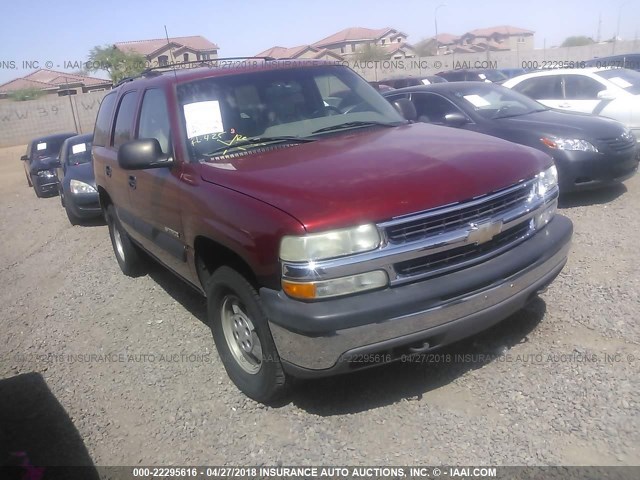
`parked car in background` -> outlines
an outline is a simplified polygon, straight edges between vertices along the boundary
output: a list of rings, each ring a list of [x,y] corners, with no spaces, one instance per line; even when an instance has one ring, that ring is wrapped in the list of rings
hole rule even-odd
[[[61,203],[72,225],[76,225],[86,219],[100,217],[102,213],[99,202],[99,197],[96,188],[91,151],[93,138],[93,134],[85,134],[67,138],[62,145],[60,153],[60,162],[56,172]]]
[[[452,82],[447,84],[406,88],[383,94],[391,102],[407,97],[415,106],[418,120],[439,125],[449,126],[491,135],[538,149],[552,156],[557,166],[561,193],[583,189],[599,187],[625,180],[637,172],[638,160],[636,140],[626,127],[617,121],[591,115],[553,110],[523,95],[498,85],[473,82]]]
[[[408,122],[354,71],[344,66],[310,60],[264,62],[253,59],[245,65],[159,71],[122,82],[104,97],[97,116],[92,153],[97,184],[115,255],[122,272],[133,276],[140,270],[140,251],[147,252],[207,297],[209,325],[226,372],[242,392],[259,401],[268,401],[284,391],[290,376],[311,377],[345,373],[421,354],[488,328],[522,308],[559,275],[566,261],[572,232],[571,220],[557,214],[557,170],[551,158],[539,151],[480,134]],[[410,116],[412,103],[400,98]]]
[[[385,92],[389,91],[394,90],[394,88],[390,86],[377,82],[369,82],[369,84],[375,88],[380,92]]]
[[[28,186],[33,188],[38,199],[39,197],[58,194],[57,181],[55,170],[59,163],[59,155],[62,144],[66,138],[77,135],[74,133],[62,133],[45,136],[34,139],[28,144],[26,154],[21,157],[24,168]]]
[[[524,74],[528,72],[526,69],[522,68],[503,68],[497,70],[508,78],[513,78]]]
[[[445,83],[447,80],[436,75],[427,75],[425,76],[410,76],[389,78],[375,82],[370,82],[373,86],[380,85],[385,85],[397,89],[411,86],[426,85],[438,83]]]
[[[636,53],[634,54],[625,54],[595,58],[585,62],[585,66],[590,67],[603,68],[607,67],[620,68],[624,68],[640,72],[640,53]]]
[[[492,83],[501,83],[507,80],[507,76],[498,70],[494,69],[456,69],[437,73],[436,75],[441,77],[450,82],[467,81],[472,81]]]
[[[640,139],[640,73],[628,69],[610,68],[587,68],[577,69],[538,71],[524,75],[505,81],[504,86],[528,96],[549,107],[562,110],[589,113],[615,119],[629,128],[636,137]]]

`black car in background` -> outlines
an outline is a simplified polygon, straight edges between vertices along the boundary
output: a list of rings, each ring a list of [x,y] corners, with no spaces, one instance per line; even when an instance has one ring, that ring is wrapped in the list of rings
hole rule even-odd
[[[445,79],[449,82],[471,81],[493,83],[501,83],[507,80],[509,78],[497,69],[456,69],[437,73],[436,75]]]
[[[52,196],[58,193],[57,180],[55,169],[59,163],[59,153],[63,142],[68,138],[77,134],[75,133],[63,133],[45,136],[34,139],[28,144],[26,154],[21,157],[23,163],[28,186],[33,187],[37,197]]]
[[[634,54],[625,54],[602,57],[592,59],[585,62],[585,67],[591,67],[604,68],[609,67],[620,68],[624,68],[640,72],[640,53],[636,53]]]
[[[638,169],[638,155],[635,137],[626,127],[617,121],[588,114],[566,112],[551,109],[523,95],[501,86],[488,83],[461,82],[401,89],[383,94],[392,104],[401,99],[409,99],[415,108],[417,121],[465,129],[498,137],[544,151],[554,158],[558,171],[560,192],[566,192],[603,186],[624,180],[632,176]]]
[[[60,163],[57,169],[58,187],[61,202],[72,225],[76,225],[86,219],[100,217],[102,213],[99,202],[99,197],[96,187],[91,153],[93,134],[85,134],[67,138],[62,145],[60,153]]]
[[[380,86],[385,85],[396,89],[414,86],[427,85],[437,83],[446,83],[447,80],[436,75],[424,75],[422,76],[406,76],[389,78],[375,82],[369,82],[374,86]]]

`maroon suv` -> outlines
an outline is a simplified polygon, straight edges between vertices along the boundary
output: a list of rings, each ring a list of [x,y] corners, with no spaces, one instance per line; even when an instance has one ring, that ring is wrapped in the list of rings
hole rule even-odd
[[[119,85],[103,99],[95,129],[93,148],[96,181],[117,260],[124,274],[140,273],[142,249],[208,297],[208,316],[219,355],[232,381],[249,396],[263,402],[282,392],[289,376],[313,376],[347,372],[435,349],[493,325],[520,309],[555,278],[566,263],[572,231],[572,222],[556,213],[558,191],[556,170],[550,157],[540,151],[479,134],[408,121],[360,76],[344,66],[318,62],[248,60],[231,66],[218,63],[205,68],[148,73]],[[411,107],[401,102],[398,109],[412,119]]]

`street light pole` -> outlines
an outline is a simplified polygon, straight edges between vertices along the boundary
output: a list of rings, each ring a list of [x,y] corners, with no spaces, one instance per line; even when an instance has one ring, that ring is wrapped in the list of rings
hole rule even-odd
[[[626,0],[620,4],[618,11],[617,23],[615,35],[613,43],[613,49],[612,53],[615,54],[616,47],[619,35],[621,18],[622,9],[626,4],[630,3],[630,0]]]
[[[446,4],[440,4],[435,8],[434,13],[434,19],[435,35],[434,40],[435,38],[436,50],[436,56],[439,55],[439,47],[438,34],[437,13],[440,8],[446,6]]]

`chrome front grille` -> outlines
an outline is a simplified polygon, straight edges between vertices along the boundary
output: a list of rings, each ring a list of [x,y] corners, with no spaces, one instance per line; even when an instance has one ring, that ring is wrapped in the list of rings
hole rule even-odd
[[[339,278],[366,272],[382,270],[387,273],[391,287],[432,277],[480,263],[513,247],[536,233],[536,222],[539,215],[557,204],[558,191],[557,187],[542,196],[537,193],[538,179],[534,178],[511,186],[502,190],[463,202],[396,218],[377,225],[382,237],[382,244],[376,249],[368,252],[332,259],[309,262],[282,262],[282,275],[289,280],[303,282]]]
[[[436,212],[428,213],[423,219],[419,214],[417,219],[390,225],[385,230],[388,241],[393,244],[405,243],[452,231],[487,218],[496,217],[526,202],[531,194],[531,185],[526,182],[496,195],[492,195],[459,205],[449,209],[444,209],[441,213]]]
[[[610,151],[619,152],[628,150],[636,146],[636,140],[633,135],[623,135],[613,138],[606,138],[598,139],[598,142]]]

